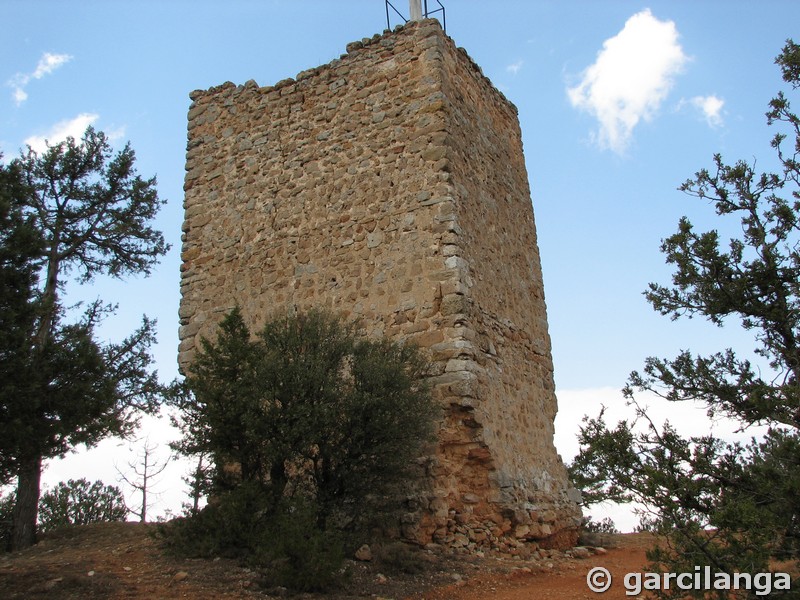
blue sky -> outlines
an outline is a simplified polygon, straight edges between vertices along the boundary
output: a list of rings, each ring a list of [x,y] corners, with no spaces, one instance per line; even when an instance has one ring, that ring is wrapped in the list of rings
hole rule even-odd
[[[566,459],[574,452],[574,435],[580,415],[612,402],[624,413],[618,391],[648,355],[672,356],[684,348],[706,353],[730,345],[750,350],[754,343],[734,326],[719,329],[701,321],[673,322],[654,313],[641,295],[649,281],[668,283],[670,272],[658,250],[661,239],[671,234],[684,213],[699,227],[717,227],[709,206],[675,190],[720,151],[730,162],[741,157],[768,169],[772,160],[764,114],[769,99],[783,86],[774,58],[800,21],[800,4],[794,1],[684,0],[658,1],[505,1],[447,0],[447,31],[519,110],[542,261],[560,409],[557,438]],[[182,191],[189,92],[230,81],[240,85],[251,78],[266,86],[338,57],[348,42],[380,32],[386,27],[383,0],[79,1],[5,0],[0,53],[0,149],[8,160],[26,145],[81,133],[88,123],[110,134],[119,146],[130,140],[141,175],[158,177],[160,196],[169,200],[156,222],[174,248],[149,279],[97,280],[91,287],[70,289],[70,300],[100,298],[120,303],[118,314],[102,333],[117,340],[134,327],[143,312],[159,321],[158,368],[165,380],[176,376],[177,322]],[[671,407],[670,417],[697,425],[696,413],[688,407]],[[65,465],[49,467],[44,481],[74,476]],[[405,0],[393,2],[407,12]]]

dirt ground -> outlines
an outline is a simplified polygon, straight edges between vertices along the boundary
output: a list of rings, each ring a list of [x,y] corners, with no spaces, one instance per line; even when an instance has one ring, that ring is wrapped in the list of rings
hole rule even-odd
[[[129,523],[109,523],[70,529],[47,536],[34,547],[24,552],[0,555],[0,588],[3,598],[32,600],[57,598],[65,600],[124,599],[146,600],[187,598],[203,600],[258,598],[264,600],[286,596],[285,590],[264,590],[257,574],[228,559],[190,560],[165,556],[153,534],[154,526]],[[298,597],[308,599],[347,600],[358,598],[376,598],[386,600],[527,600],[531,598],[577,599],[598,597],[586,585],[587,572],[594,567],[606,567],[612,574],[616,583],[602,596],[603,600],[626,597],[621,581],[623,573],[642,570],[646,562],[644,552],[652,539],[637,534],[616,537],[615,548],[580,559],[561,553],[535,560],[502,559],[489,557],[444,556],[421,552],[425,568],[415,575],[393,573],[377,562],[350,562],[352,576],[346,589],[328,596],[307,594]]]
[[[423,594],[412,597],[427,600],[530,600],[534,598],[545,598],[549,600],[597,599],[612,600],[627,598],[622,582],[625,573],[645,571],[646,562],[645,551],[655,542],[648,534],[627,534],[615,536],[615,548],[610,548],[604,555],[594,555],[583,559],[567,558],[555,560],[552,568],[547,568],[549,563],[532,565],[529,572],[525,566],[519,567],[509,573],[503,573],[491,568],[484,572],[480,572],[462,584],[436,588]],[[594,567],[604,567],[612,574],[612,586],[602,594],[592,592],[587,585],[587,575]]]

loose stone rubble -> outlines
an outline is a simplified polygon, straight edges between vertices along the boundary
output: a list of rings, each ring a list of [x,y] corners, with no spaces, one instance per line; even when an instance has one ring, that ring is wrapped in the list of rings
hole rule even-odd
[[[418,462],[424,485],[409,496],[399,532],[406,538],[471,551],[518,548],[533,540],[535,547],[570,547],[576,542],[580,513],[563,464],[553,445],[553,424],[557,408],[540,261],[516,108],[483,75],[479,67],[443,33],[436,20],[422,20],[349,45],[341,58],[270,86],[226,84],[190,94],[181,280],[180,367],[187,373],[201,337],[214,337],[216,324],[237,303],[254,331],[269,317],[288,311],[324,307],[360,321],[366,334],[414,342],[426,351],[435,368],[429,383],[443,410],[436,447]]]

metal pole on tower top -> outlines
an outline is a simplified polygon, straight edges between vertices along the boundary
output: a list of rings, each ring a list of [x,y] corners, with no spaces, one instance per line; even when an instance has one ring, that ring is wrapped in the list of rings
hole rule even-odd
[[[422,11],[421,0],[409,0],[409,4],[410,18],[411,21],[417,21],[422,19]]]

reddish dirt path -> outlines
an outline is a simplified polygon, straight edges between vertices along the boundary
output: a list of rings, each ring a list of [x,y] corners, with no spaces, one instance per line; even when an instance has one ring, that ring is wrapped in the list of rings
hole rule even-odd
[[[461,584],[438,588],[418,597],[425,600],[530,600],[536,598],[552,600],[592,599],[613,600],[627,598],[623,580],[625,573],[643,571],[646,564],[645,549],[640,538],[619,548],[608,550],[607,554],[601,556],[595,555],[583,560],[571,560],[560,564],[548,572],[530,572],[518,571],[512,574],[502,576],[487,574],[481,574]],[[604,567],[612,573],[612,586],[607,592],[600,594],[591,591],[586,584],[587,573],[594,567]]]

